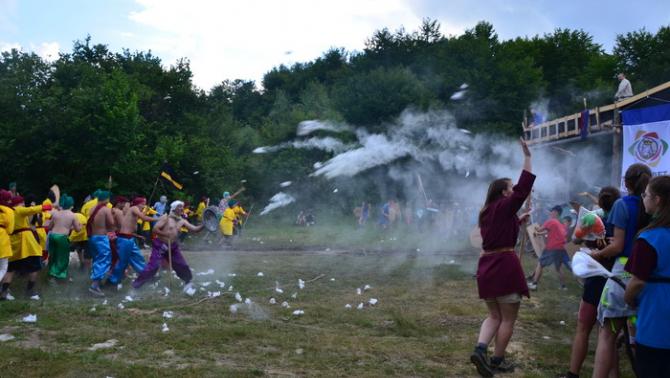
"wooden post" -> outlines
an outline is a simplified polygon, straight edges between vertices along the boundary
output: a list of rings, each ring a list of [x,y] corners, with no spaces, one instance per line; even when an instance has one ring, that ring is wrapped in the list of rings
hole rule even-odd
[[[622,146],[623,130],[619,120],[618,110],[614,109],[614,124],[612,138],[612,162],[611,181],[615,187],[620,188],[621,186],[622,152]]]

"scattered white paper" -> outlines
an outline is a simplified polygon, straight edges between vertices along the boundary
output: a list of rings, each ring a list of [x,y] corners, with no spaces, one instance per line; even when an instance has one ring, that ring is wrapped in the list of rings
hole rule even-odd
[[[378,303],[378,299],[374,298],[370,298],[368,302],[369,304],[374,306],[375,305]]]
[[[364,306],[364,303],[361,302],[357,307],[358,310],[362,310]]]
[[[200,284],[202,285],[200,286],[206,287],[210,285],[212,283],[210,282],[204,282]]]
[[[297,299],[297,292],[294,292],[291,296],[292,299]]]
[[[108,304],[108,300],[106,298],[104,301],[103,299],[102,305],[107,305]]]
[[[220,288],[225,288],[226,285],[224,284],[226,283],[218,280],[214,281],[219,285]]]
[[[115,339],[111,339],[101,343],[97,343],[92,345],[88,350],[93,351],[100,349],[105,349],[115,347],[118,342],[119,341]]]
[[[173,318],[174,314],[173,311],[164,311],[162,315],[164,319],[169,319]]]
[[[235,298],[238,302],[242,302],[243,298],[242,300],[242,297],[239,292],[236,292],[235,294]]]
[[[352,308],[351,304],[346,304],[344,307],[347,309],[351,309]]]
[[[213,292],[208,292],[208,297],[213,298],[215,298],[221,296],[221,292],[220,291],[217,291]]]
[[[270,298],[269,303],[272,305],[276,304],[276,299],[274,298]]]
[[[130,296],[125,296],[124,301],[127,302],[133,302],[133,298]]]
[[[333,193],[337,193],[338,191],[338,190],[336,187],[333,191]]]
[[[91,312],[96,312],[96,306],[94,306],[88,311]]]
[[[233,285],[230,285],[228,289],[229,292],[232,292],[233,290]]]
[[[284,308],[290,308],[290,304],[289,306],[288,302],[284,301],[285,302],[282,302],[281,306]]]
[[[169,329],[167,323],[163,323],[162,326],[161,332],[165,333],[169,332]]]
[[[263,277],[264,275],[264,273],[262,272],[258,272],[257,275],[259,277]]]
[[[188,295],[189,296],[193,296],[196,292],[196,290],[190,283],[184,287],[184,293]]]
[[[252,302],[250,298],[246,298],[244,302],[245,304],[250,305],[252,304]]]
[[[561,325],[565,325],[567,323],[565,321],[561,321],[559,322]]]
[[[170,291],[171,290],[167,287],[164,287],[164,296],[168,297],[167,296],[169,295]]]
[[[292,314],[295,316],[299,316],[304,315],[304,311],[299,309],[298,310],[294,310]]]
[[[228,276],[231,277],[236,277],[237,276],[236,273],[229,273]]]
[[[237,305],[238,304],[232,304],[234,305],[230,305],[229,309],[232,314],[236,314],[238,310]]]
[[[357,295],[361,295],[362,293],[362,292],[361,288],[357,288],[356,291]]]
[[[119,303],[117,306],[117,308],[121,310],[125,308],[126,307],[122,304],[124,303]]]
[[[551,338],[548,336],[543,336],[543,339],[548,340]]]
[[[370,285],[366,284],[363,289],[365,291],[370,290],[372,287]]]
[[[335,281],[335,278],[330,278],[330,281],[333,282]]]
[[[14,336],[10,334],[0,334],[0,342],[4,342],[9,341],[15,339],[15,336]]]
[[[207,271],[203,272],[199,272],[195,275],[202,276],[210,275],[214,274],[214,270],[212,269],[208,269]]]
[[[30,314],[26,316],[25,316],[22,318],[22,322],[27,323],[34,323],[37,321],[37,317],[36,314]]]
[[[40,300],[40,296],[36,294],[36,295],[31,296],[30,299],[33,300],[38,301]]]
[[[287,187],[291,185],[293,183],[290,181],[286,181],[281,183],[280,182],[280,187]]]
[[[121,290],[123,288],[123,284],[122,283],[118,283],[120,284],[117,284],[117,290]]]

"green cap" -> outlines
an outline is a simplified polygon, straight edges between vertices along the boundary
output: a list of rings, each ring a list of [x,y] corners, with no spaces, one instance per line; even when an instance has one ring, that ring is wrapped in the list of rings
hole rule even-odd
[[[70,196],[66,194],[63,194],[60,199],[59,203],[62,209],[71,209],[74,205],[74,199]]]
[[[98,190],[97,195],[98,200],[101,201],[109,200],[111,196],[111,192],[110,191]]]

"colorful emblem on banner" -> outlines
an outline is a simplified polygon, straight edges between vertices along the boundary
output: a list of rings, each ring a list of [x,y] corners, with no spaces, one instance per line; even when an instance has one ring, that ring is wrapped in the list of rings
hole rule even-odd
[[[629,153],[635,157],[639,161],[646,164],[651,167],[654,167],[659,164],[661,157],[668,151],[668,143],[664,140],[660,138],[656,132],[648,132],[641,130],[636,133],[635,139],[628,149]]]

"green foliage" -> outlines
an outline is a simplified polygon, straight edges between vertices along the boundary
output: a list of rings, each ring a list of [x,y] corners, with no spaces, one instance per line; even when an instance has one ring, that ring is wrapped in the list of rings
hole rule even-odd
[[[591,107],[609,103],[617,83],[613,77],[617,70],[627,72],[637,93],[670,79],[670,26],[660,28],[655,34],[644,29],[619,35],[612,55],[607,53],[583,30],[558,29],[547,35],[501,41],[490,23],[480,22],[460,36],[444,36],[437,21],[426,18],[417,31],[380,29],[371,35],[360,53],[333,47],[312,61],[272,68],[262,79],[262,90],[252,81],[226,80],[205,92],[194,87],[189,61],[183,58],[168,68],[149,52],[111,52],[105,44],[91,44],[91,37],[75,42],[71,52],[63,53],[55,62],[46,62],[33,53],[10,51],[0,55],[0,152],[0,187],[17,180],[20,192],[43,195],[53,182],[80,200],[97,187],[107,186],[111,175],[114,193],[150,193],[162,163],[168,161],[188,191],[178,195],[192,198],[205,194],[215,197],[225,190],[234,191],[242,179],[248,180],[247,197],[264,199],[276,192],[278,182],[301,180],[311,172],[313,163],[333,156],[323,151],[286,149],[271,155],[250,154],[257,146],[281,144],[294,138],[297,123],[314,118],[349,123],[382,133],[403,110],[449,109],[460,126],[478,132],[500,133],[511,136],[520,134],[519,123],[532,102],[545,97],[554,116],[579,110],[585,97]],[[318,192],[330,189],[324,180],[315,180],[304,190]],[[468,83],[466,98],[458,101],[450,99],[463,83]],[[178,194],[160,186],[158,190],[174,196]],[[354,198],[343,194],[340,206]],[[381,180],[373,180],[368,185],[384,186]]]

